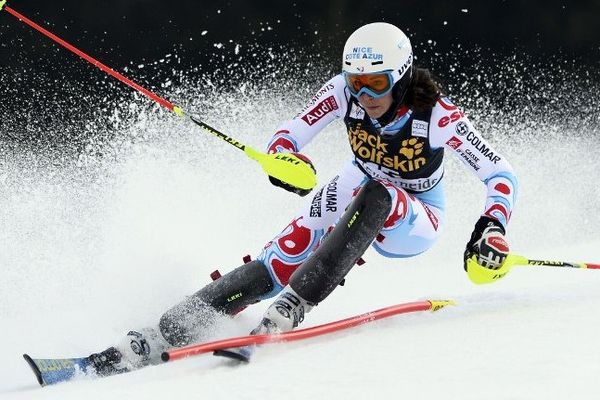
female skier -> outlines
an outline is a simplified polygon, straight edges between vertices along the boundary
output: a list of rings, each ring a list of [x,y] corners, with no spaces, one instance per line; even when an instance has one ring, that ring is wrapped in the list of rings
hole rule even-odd
[[[346,126],[351,153],[348,162],[333,179],[317,191],[303,209],[282,232],[266,245],[258,257],[216,280],[172,308],[161,317],[158,328],[130,332],[122,344],[88,358],[100,374],[107,375],[159,362],[161,351],[174,346],[182,346],[201,339],[201,334],[219,314],[232,315],[250,304],[278,295],[253,333],[269,333],[289,331],[298,325],[309,310],[325,299],[344,278],[370,244],[385,257],[402,258],[415,256],[429,249],[439,236],[444,224],[443,156],[446,150],[458,157],[486,186],[487,194],[483,213],[475,225],[464,254],[465,261],[472,258],[484,268],[497,269],[510,251],[504,236],[514,206],[517,183],[510,164],[482,138],[462,111],[443,95],[428,70],[414,67],[410,40],[400,29],[391,24],[379,22],[365,25],[350,35],[343,50],[342,73],[329,80],[298,115],[283,124],[268,143],[268,153],[293,152],[312,166],[308,158],[298,153],[312,138],[334,120],[342,117]],[[272,184],[303,196],[309,193],[270,177]],[[248,355],[236,348],[225,354],[243,359]]]

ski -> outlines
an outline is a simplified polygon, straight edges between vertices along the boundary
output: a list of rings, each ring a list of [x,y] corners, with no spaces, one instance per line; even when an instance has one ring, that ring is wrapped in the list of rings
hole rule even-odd
[[[100,353],[94,353],[87,357],[75,358],[36,359],[24,353],[23,356],[35,375],[39,384],[45,386],[68,381],[81,377],[104,377],[129,372],[128,368],[116,368],[113,362],[120,359],[121,355],[113,346]]]
[[[164,362],[171,361],[191,356],[212,352],[222,356],[248,362],[254,346],[270,343],[295,341],[323,335],[399,314],[423,311],[436,311],[447,306],[456,304],[451,300],[426,300],[395,305],[341,320],[325,324],[280,334],[249,335],[214,341],[175,349],[162,353],[161,357]],[[51,385],[72,380],[81,377],[103,377],[128,372],[127,369],[98,370],[94,361],[100,354],[94,354],[90,356],[81,358],[36,359],[24,354],[23,356],[31,368],[41,386]]]
[[[23,357],[29,365],[34,373],[40,385],[44,386],[71,380],[77,376],[86,375],[90,370],[92,368],[87,358],[44,359],[34,359],[25,353]]]

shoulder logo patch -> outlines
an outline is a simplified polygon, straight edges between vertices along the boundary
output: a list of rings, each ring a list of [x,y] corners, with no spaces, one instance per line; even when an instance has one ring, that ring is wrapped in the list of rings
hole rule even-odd
[[[415,119],[415,120],[412,121],[412,136],[425,138],[428,137],[429,123],[425,121]]]
[[[467,123],[463,121],[459,121],[461,122],[458,122],[455,128],[456,132],[459,136],[464,136],[468,134],[469,133],[469,129]]]

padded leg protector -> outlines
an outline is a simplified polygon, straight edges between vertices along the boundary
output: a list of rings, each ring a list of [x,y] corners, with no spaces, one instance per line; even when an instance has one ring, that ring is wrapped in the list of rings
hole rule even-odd
[[[258,260],[254,260],[228,273],[187,298],[164,313],[160,320],[159,326],[163,336],[171,345],[179,347],[191,343],[201,333],[212,325],[219,314],[233,314],[239,309],[260,301],[263,296],[273,290],[273,282],[264,264]]]
[[[377,181],[371,180],[364,186],[350,204],[334,228],[324,240],[320,247],[310,255],[308,259],[292,274],[289,284],[302,298],[311,303],[316,304],[326,298],[343,279],[372,242],[381,230],[391,210],[391,197],[386,188]]]

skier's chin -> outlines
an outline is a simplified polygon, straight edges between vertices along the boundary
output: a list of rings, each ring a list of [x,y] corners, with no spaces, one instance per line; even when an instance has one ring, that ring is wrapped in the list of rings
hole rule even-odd
[[[385,115],[386,108],[382,106],[365,106],[365,109],[369,117],[377,119],[378,118],[380,118],[384,113]]]
[[[370,117],[375,119],[379,118],[384,115],[391,106],[393,102],[392,94],[388,93],[388,94],[382,97],[378,98],[374,98],[365,94],[361,95],[358,99],[360,104],[365,110]]]

